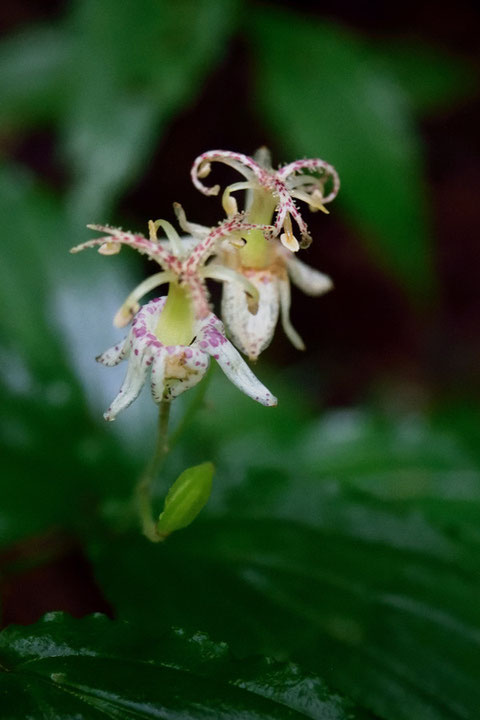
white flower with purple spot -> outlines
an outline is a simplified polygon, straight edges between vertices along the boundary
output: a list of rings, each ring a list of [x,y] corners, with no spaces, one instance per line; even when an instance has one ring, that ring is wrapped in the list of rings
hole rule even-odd
[[[134,319],[128,336],[120,343],[101,354],[96,360],[107,366],[115,366],[124,359],[128,360],[127,374],[119,392],[104,415],[106,420],[112,421],[137,398],[150,372],[151,392],[156,404],[171,400],[198,383],[205,375],[212,357],[216,360],[229,380],[247,395],[265,406],[274,406],[278,401],[255,376],[226,337],[222,322],[212,313],[194,322],[195,339],[188,345],[167,345],[161,342],[156,332],[167,298],[158,298],[143,306]]]
[[[294,346],[299,350],[305,350],[304,342],[291,323],[290,316],[291,295],[290,282],[292,282],[306,294],[312,296],[320,296],[333,288],[333,283],[328,276],[302,262],[294,254],[277,244],[270,248],[271,262],[264,268],[241,267],[238,263],[241,255],[232,251],[224,254],[238,274],[243,274],[258,292],[258,303],[253,303],[251,295],[247,296],[236,283],[224,283],[222,295],[222,317],[230,337],[237,347],[251,360],[256,360],[272,340],[279,316],[285,333]]]

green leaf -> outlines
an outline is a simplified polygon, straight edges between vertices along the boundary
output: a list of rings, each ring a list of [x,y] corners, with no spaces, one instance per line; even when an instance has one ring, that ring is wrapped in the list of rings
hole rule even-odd
[[[197,452],[207,414],[218,445],[216,453],[217,483],[210,504],[192,528],[172,537],[164,547],[150,545],[137,535],[111,536],[91,544],[91,554],[101,586],[121,617],[150,627],[152,623],[181,624],[190,630],[200,628],[231,643],[236,652],[292,657],[380,716],[395,720],[417,717],[439,720],[475,719],[480,699],[477,679],[480,660],[480,611],[476,599],[480,590],[478,548],[465,533],[478,524],[480,505],[480,474],[464,445],[449,432],[435,430],[429,423],[410,417],[396,424],[357,412],[335,413],[297,428],[292,421],[289,443],[267,425],[258,409],[237,409],[240,425],[250,417],[249,430],[239,437],[229,419],[232,409],[223,399],[201,417],[191,433],[192,452]],[[468,501],[469,514],[458,513]],[[182,463],[189,458],[184,449]]]
[[[0,93],[2,97],[0,119],[13,129],[37,121],[55,123],[61,130],[63,151],[73,171],[73,186],[69,192],[68,209],[71,219],[85,224],[109,213],[122,191],[129,187],[139,174],[166,125],[176,113],[194,99],[205,75],[221,56],[237,21],[238,0],[225,0],[220,6],[216,0],[185,0],[181,3],[172,3],[167,0],[144,0],[140,9],[135,0],[125,0],[120,4],[112,0],[86,0],[71,4],[70,12],[52,28],[34,27],[0,44]]]
[[[75,717],[79,720],[116,717],[125,720],[134,718],[193,719],[204,718],[260,720],[312,718],[318,720],[344,720],[355,717],[350,704],[329,690],[317,676],[303,673],[296,665],[283,665],[267,659],[256,658],[251,661],[237,661],[224,643],[213,643],[205,634],[199,633],[190,636],[180,630],[171,631],[160,638],[158,633],[139,635],[126,623],[115,623],[98,614],[78,621],[59,613],[51,613],[35,625],[28,627],[10,626],[0,634],[0,696],[2,700],[2,719],[53,717],[59,720]]]
[[[287,161],[299,156],[322,157],[338,169],[342,183],[338,204],[359,230],[368,246],[391,274],[397,276],[416,297],[426,296],[432,287],[430,232],[426,211],[422,150],[408,101],[394,76],[373,56],[368,44],[339,26],[307,20],[294,13],[265,9],[254,13],[249,22],[252,50],[255,54],[258,107],[288,153]]]
[[[4,40],[0,44],[0,95],[2,99],[0,107],[0,123],[5,127],[17,130],[19,126],[26,126],[36,122],[53,122],[58,115],[64,111],[65,101],[68,96],[67,71],[72,45],[70,36],[57,28],[37,26],[23,31],[21,34]]]
[[[235,25],[238,0],[227,0],[220,5],[216,0],[185,0],[180,4],[162,0],[144,0],[140,10],[136,0],[126,0],[120,4],[112,0],[99,3],[94,0],[88,0],[78,4],[71,20],[76,43],[74,54],[76,62],[70,81],[72,85],[72,102],[63,121],[65,153],[75,171],[76,183],[70,194],[71,212],[78,217],[89,217],[91,221],[110,210],[121,191],[130,185],[145,166],[150,152],[170,119],[195,97],[206,73],[219,58]]]

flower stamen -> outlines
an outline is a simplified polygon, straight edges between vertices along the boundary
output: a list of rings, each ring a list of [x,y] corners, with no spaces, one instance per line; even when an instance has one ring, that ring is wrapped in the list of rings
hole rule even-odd
[[[283,245],[288,249],[293,252],[297,252],[300,248],[299,242],[294,235],[292,229],[292,224],[290,215],[287,211],[283,225],[284,233],[280,234],[280,239]]]

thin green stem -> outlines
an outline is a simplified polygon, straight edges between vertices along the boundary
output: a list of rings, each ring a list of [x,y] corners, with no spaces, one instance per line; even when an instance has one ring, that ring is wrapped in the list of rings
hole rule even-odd
[[[168,426],[170,410],[170,402],[162,401],[160,406],[157,430],[157,439],[154,453],[141,478],[136,488],[136,497],[138,513],[141,523],[143,533],[147,538],[153,542],[160,542],[162,539],[157,532],[156,523],[153,516],[151,492],[153,482],[158,474],[160,468],[169,450],[168,437]]]
[[[203,403],[214,369],[214,365],[212,362],[209,368],[197,391],[193,396],[184,414],[170,438],[169,444],[170,448],[174,447],[192,420],[197,411],[199,410]]]

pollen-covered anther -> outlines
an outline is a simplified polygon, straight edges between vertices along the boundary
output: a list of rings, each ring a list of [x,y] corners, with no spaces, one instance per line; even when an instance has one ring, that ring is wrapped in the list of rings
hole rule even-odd
[[[249,312],[251,315],[255,315],[258,313],[259,305],[259,296],[255,297],[251,295],[247,294],[246,295],[247,307]]]
[[[113,321],[113,325],[118,328],[126,327],[130,322],[133,318],[140,309],[140,305],[136,300],[131,302],[125,302],[120,308],[117,312],[115,316]]]
[[[228,217],[232,217],[238,213],[238,205],[236,199],[229,194],[230,193],[225,192],[222,199],[222,205]]]
[[[300,243],[300,248],[303,249],[308,249],[312,243],[312,238],[308,233],[304,233],[302,236]]]
[[[238,237],[233,237],[229,238],[229,243],[235,248],[241,249],[242,248],[246,245],[246,241],[244,238]]]
[[[309,211],[314,212],[321,211],[326,214],[330,214],[329,210],[324,206],[323,201],[323,196],[321,192],[318,188],[315,188],[310,196],[311,199],[309,205]]]
[[[280,236],[281,243],[288,249],[293,252],[297,252],[300,248],[300,245],[297,239],[294,235],[292,229],[292,225],[290,216],[287,212],[284,223],[283,227],[284,231]]]
[[[119,253],[121,249],[121,245],[116,244],[112,242],[107,241],[102,245],[98,248],[98,252],[103,255],[109,256],[110,255],[114,255]]]
[[[211,170],[211,164],[208,162],[203,162],[199,167],[197,173],[198,177],[202,178],[202,179],[207,177],[210,174]]]

